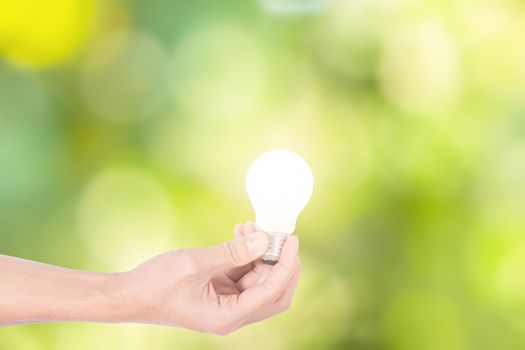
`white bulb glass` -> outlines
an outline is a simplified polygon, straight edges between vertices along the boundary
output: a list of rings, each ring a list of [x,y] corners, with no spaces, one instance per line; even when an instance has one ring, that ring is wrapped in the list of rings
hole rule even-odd
[[[255,212],[257,229],[265,232],[269,235],[270,241],[269,249],[262,258],[263,262],[274,264],[278,261],[282,246],[287,236],[294,233],[297,218],[310,199],[313,189],[313,174],[307,162],[297,154],[287,150],[272,150],[261,155],[253,162],[247,174],[246,183],[247,192]]]

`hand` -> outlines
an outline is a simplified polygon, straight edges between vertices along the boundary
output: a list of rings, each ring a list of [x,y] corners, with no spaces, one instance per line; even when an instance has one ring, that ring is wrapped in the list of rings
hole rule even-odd
[[[235,225],[234,240],[209,248],[194,249],[171,251],[153,258],[123,276],[131,287],[130,321],[172,325],[222,335],[227,334],[248,324],[260,321],[287,310],[290,306],[299,277],[301,265],[298,255],[298,240],[296,236],[290,236],[284,244],[279,262],[273,266],[267,265],[256,259],[264,254],[268,246],[268,239],[265,233],[256,232],[253,222]]]

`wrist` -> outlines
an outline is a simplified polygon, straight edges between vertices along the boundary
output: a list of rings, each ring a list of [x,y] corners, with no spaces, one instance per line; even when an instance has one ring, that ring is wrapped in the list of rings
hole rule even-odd
[[[145,307],[137,290],[134,276],[132,272],[112,273],[106,274],[103,282],[101,286],[100,297],[99,302],[106,306],[103,308],[107,310],[106,322],[140,322]]]

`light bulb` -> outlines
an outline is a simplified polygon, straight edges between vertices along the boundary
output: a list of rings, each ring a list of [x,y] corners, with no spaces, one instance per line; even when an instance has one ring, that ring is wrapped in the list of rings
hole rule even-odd
[[[273,265],[278,262],[283,243],[288,236],[294,233],[297,218],[310,199],[313,189],[313,175],[309,166],[303,158],[289,150],[272,150],[261,155],[253,162],[247,174],[246,183],[247,192],[255,212],[256,220],[255,224],[257,229],[268,234],[270,241],[268,250],[261,258],[263,262]]]

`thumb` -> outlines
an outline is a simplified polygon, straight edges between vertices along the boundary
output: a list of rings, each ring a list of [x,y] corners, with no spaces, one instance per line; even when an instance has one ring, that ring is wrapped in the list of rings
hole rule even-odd
[[[255,260],[264,254],[268,248],[269,242],[267,234],[263,232],[256,232],[249,234],[207,249],[209,250],[208,260],[211,265],[212,270],[216,270],[216,271],[245,265]]]

